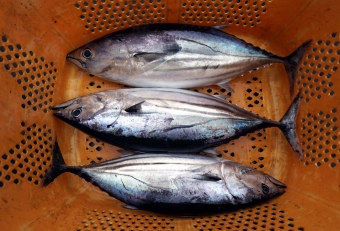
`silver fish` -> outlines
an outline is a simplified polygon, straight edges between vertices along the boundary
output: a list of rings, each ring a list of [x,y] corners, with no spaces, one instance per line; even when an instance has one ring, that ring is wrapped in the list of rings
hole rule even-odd
[[[76,98],[55,106],[53,109],[58,110],[54,115],[64,121],[88,134],[101,140],[126,149],[147,152],[198,152],[202,151],[213,152],[212,148],[230,141],[250,132],[267,127],[277,127],[281,129],[292,147],[302,160],[302,154],[295,129],[295,118],[298,111],[300,98],[298,94],[280,122],[271,121],[247,111],[216,97],[188,90],[160,88],[134,88],[127,89],[112,90],[91,94]]]
[[[187,154],[141,154],[124,156],[111,160],[99,163],[95,163],[85,166],[66,166],[56,141],[53,151],[52,165],[45,176],[42,182],[42,186],[46,186],[62,173],[67,172],[73,173],[90,182],[113,197],[127,204],[126,208],[134,208],[150,210],[164,209],[170,207],[182,209],[183,205],[188,206],[192,205],[201,206],[211,206],[210,208],[248,203],[257,200],[268,198],[283,193],[286,186],[282,183],[274,178],[264,173],[236,162],[220,158],[199,155]]]
[[[131,28],[120,31],[91,42],[71,52],[67,56],[68,60],[91,74],[126,85],[138,87],[185,88],[199,87],[210,85],[218,85],[229,90],[228,82],[238,76],[264,65],[272,63],[283,63],[287,71],[290,83],[290,91],[293,93],[298,66],[311,41],[305,42],[290,55],[286,57],[281,57],[268,52],[243,41],[214,27],[187,26],[174,24],[157,24]]]

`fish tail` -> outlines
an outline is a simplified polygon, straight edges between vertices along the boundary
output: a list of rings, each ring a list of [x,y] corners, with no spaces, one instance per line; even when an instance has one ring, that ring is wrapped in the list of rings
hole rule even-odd
[[[287,111],[280,121],[281,125],[280,128],[284,134],[289,143],[298,156],[300,160],[303,160],[303,153],[299,143],[298,137],[296,131],[296,117],[298,113],[300,103],[301,99],[300,92],[294,99]]]
[[[63,158],[58,144],[57,141],[55,141],[52,152],[52,161],[51,168],[48,170],[41,183],[41,186],[44,187],[51,183],[57,177],[63,173],[67,171],[68,171],[68,167],[67,167]]]
[[[288,76],[289,82],[290,91],[290,95],[293,95],[294,93],[294,89],[295,83],[298,73],[298,66],[300,63],[307,49],[309,48],[312,41],[313,40],[309,40],[305,42],[299,47],[291,54],[288,56],[284,58],[284,65]]]

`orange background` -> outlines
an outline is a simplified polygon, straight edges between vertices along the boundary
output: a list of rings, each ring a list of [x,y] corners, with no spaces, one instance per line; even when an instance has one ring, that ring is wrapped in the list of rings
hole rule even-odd
[[[37,0],[0,1],[0,83],[1,126],[0,133],[2,140],[0,159],[0,230],[211,230],[337,230],[340,222],[340,189],[339,114],[338,110],[340,79],[339,69],[340,55],[339,4],[337,0],[292,1],[264,0],[227,0],[221,1],[199,0],[195,1],[145,0],[124,1],[118,0],[61,0],[57,1]],[[297,130],[305,158],[300,162],[280,131],[276,128],[261,130],[216,148],[226,158],[238,161],[261,170],[284,182],[288,187],[285,194],[262,203],[244,206],[237,210],[209,217],[172,217],[143,211],[127,210],[121,207],[122,203],[104,193],[75,175],[63,174],[46,188],[40,188],[40,181],[51,163],[51,145],[57,136],[64,157],[68,165],[82,165],[119,156],[117,148],[90,137],[53,117],[49,107],[74,97],[102,90],[121,88],[123,86],[93,77],[66,61],[65,57],[68,52],[86,43],[109,33],[131,26],[154,22],[176,22],[203,25],[230,25],[225,31],[280,56],[287,56],[306,40],[313,39],[311,48],[304,57],[300,67],[296,88],[301,91],[303,99],[297,121]],[[235,91],[228,100],[248,110],[274,120],[280,120],[291,102],[286,74],[282,64],[275,64],[234,79],[230,85]],[[221,93],[221,87],[212,86],[196,89],[207,94]]]

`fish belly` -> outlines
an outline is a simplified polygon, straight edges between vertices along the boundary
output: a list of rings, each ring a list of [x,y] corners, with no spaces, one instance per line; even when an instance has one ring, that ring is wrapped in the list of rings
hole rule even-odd
[[[172,120],[168,120],[158,117],[154,114],[152,119],[148,117],[151,115],[139,116],[122,116],[117,120],[115,124],[108,133],[111,137],[112,142],[117,145],[131,148],[142,151],[148,151],[185,152],[183,151],[194,152],[201,151],[209,147],[217,146],[230,140],[237,135],[245,134],[255,126],[263,122],[260,120],[241,120],[225,118],[201,118],[195,119],[185,116],[174,116]]]
[[[213,204],[220,205],[232,203],[232,197],[229,193],[223,181],[204,181],[185,176],[185,173],[171,172],[150,172],[141,170],[140,171],[130,172],[122,171],[107,173],[109,172],[99,172],[88,170],[87,171],[91,177],[91,181],[100,188],[105,191],[110,195],[130,205],[138,207],[142,207],[154,204]],[[177,168],[174,165],[174,170]]]

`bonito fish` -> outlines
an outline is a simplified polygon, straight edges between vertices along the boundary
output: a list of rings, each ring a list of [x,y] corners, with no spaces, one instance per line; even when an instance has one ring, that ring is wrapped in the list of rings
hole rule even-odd
[[[123,30],[93,41],[71,52],[67,56],[68,60],[91,74],[126,85],[138,87],[185,88],[213,85],[217,85],[230,90],[228,82],[238,76],[264,65],[272,63],[284,63],[289,79],[291,93],[293,93],[298,66],[311,41],[305,42],[290,55],[286,57],[281,57],[270,53],[222,31],[216,27],[205,27],[170,24],[157,24],[131,28]]]
[[[126,208],[134,208],[150,210],[164,210],[169,207],[183,209],[183,206],[208,206],[217,208],[221,206],[243,204],[256,200],[268,198],[283,193],[286,186],[274,178],[264,173],[236,162],[219,158],[200,155],[186,154],[140,154],[123,156],[115,159],[99,163],[95,163],[85,166],[66,166],[61,154],[57,142],[53,149],[52,165],[45,176],[42,182],[42,186],[46,186],[62,173],[67,172],[73,173],[90,182],[112,196],[127,204]]]
[[[302,154],[295,129],[295,119],[301,98],[297,95],[293,102],[280,122],[271,121],[247,111],[216,97],[188,90],[159,88],[134,88],[127,89],[112,90],[91,94],[76,98],[55,106],[53,109],[58,110],[54,115],[67,123],[98,139],[121,147],[126,149],[144,152],[197,152],[204,151],[209,152],[213,148],[256,130],[269,127],[277,127],[281,129],[292,147],[302,160]]]

